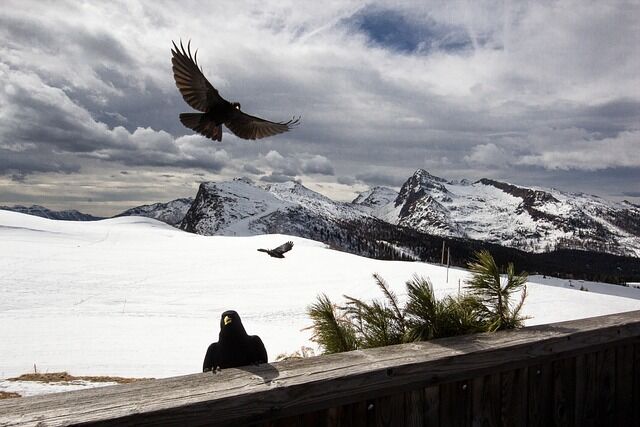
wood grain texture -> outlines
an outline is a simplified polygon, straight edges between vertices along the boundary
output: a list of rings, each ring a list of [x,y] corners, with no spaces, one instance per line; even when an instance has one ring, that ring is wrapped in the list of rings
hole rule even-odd
[[[603,425],[615,425],[616,418],[615,413],[615,373],[616,365],[615,348],[609,348],[596,353],[596,380],[598,392],[597,398],[598,406],[597,418],[599,423]]]
[[[590,353],[577,356],[576,361],[576,404],[575,421],[577,426],[598,426],[597,417],[598,408],[597,359],[597,353]]]
[[[425,398],[424,403],[424,413],[425,427],[436,427],[440,425],[439,419],[440,405],[440,388],[437,384],[424,389],[424,394]]]
[[[472,401],[471,395],[472,391],[470,381],[459,381],[440,385],[440,411],[439,418],[441,426],[461,427],[471,425]]]
[[[491,374],[473,379],[472,384],[472,425],[482,427],[496,427],[500,425],[501,413],[501,399],[500,374]]]
[[[634,344],[634,360],[633,383],[633,403],[634,401],[633,410],[633,422],[631,425],[637,426],[640,425],[640,406],[638,403],[640,400],[640,344]]]
[[[616,390],[615,403],[616,407],[615,411],[616,415],[616,425],[622,426],[627,425],[633,425],[633,412],[634,402],[633,389],[634,367],[633,361],[634,353],[633,344],[629,344],[620,346],[616,348]]]
[[[528,367],[519,369],[501,372],[501,425],[508,427],[518,427],[525,423],[528,417]]]
[[[552,409],[553,397],[553,372],[551,363],[543,363],[530,366],[528,370],[528,425],[532,427],[535,426],[545,427],[553,424],[553,413]]]
[[[129,425],[152,426],[179,425],[233,425],[259,423],[301,415],[363,401],[373,401],[381,397],[447,383],[467,383],[468,387],[460,396],[466,399],[462,418],[471,419],[471,379],[506,371],[524,368],[536,364],[548,367],[549,384],[553,383],[551,362],[591,351],[601,351],[640,336],[640,311],[488,334],[481,334],[416,343],[226,370],[219,373],[204,373],[73,392],[0,401],[0,425]],[[590,399],[596,372],[597,359],[593,358],[594,371],[577,385]],[[456,416],[460,413],[445,408],[443,388],[440,392],[439,415],[444,411]],[[601,371],[603,378],[614,378],[608,368]],[[576,406],[576,416],[590,408]],[[425,415],[429,414],[428,399],[425,399]],[[634,363],[638,364],[637,347],[634,352]],[[634,367],[634,382],[640,371]],[[605,355],[603,360],[611,360],[611,355]],[[533,377],[529,368],[528,377]]]
[[[575,378],[576,372],[576,362],[575,358],[569,358],[552,362],[553,378],[553,399],[552,404],[554,426],[574,426],[575,422],[575,402],[576,382]]]

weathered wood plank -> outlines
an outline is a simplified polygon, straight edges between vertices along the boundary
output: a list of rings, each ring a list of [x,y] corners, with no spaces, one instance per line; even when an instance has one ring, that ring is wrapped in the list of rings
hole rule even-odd
[[[633,417],[634,421],[632,425],[636,426],[640,425],[640,404],[637,403],[640,402],[640,344],[634,344],[634,360],[633,383]]]
[[[540,426],[542,427],[552,425],[553,421],[553,412],[552,408],[553,392],[553,371],[551,363],[546,363],[542,364],[537,364],[529,367],[528,372],[528,426]]]
[[[575,421],[577,426],[597,426],[597,410],[598,404],[597,399],[598,395],[597,374],[597,353],[589,353],[576,356],[576,408]]]
[[[400,393],[389,396],[385,396],[377,399],[374,404],[375,418],[375,426],[380,427],[400,427],[404,425],[405,413],[405,404],[404,393]]]
[[[226,370],[218,374],[206,373],[61,394],[8,400],[0,403],[0,419],[7,425],[35,425],[41,421],[49,425],[66,425],[76,423],[108,425],[198,425],[251,423],[291,416],[442,383],[459,381],[500,371],[525,367],[533,363],[546,363],[591,349],[595,351],[640,335],[640,311],[527,328],[521,330],[450,338],[427,342],[330,355],[320,357]]]
[[[475,378],[472,381],[472,426],[490,427],[499,426],[501,417],[501,403],[500,374],[493,374]]]
[[[573,356],[572,358],[557,360],[552,363],[553,377],[553,400],[552,404],[553,418],[555,426],[575,426],[575,403],[576,381],[575,377],[576,367],[576,360]]]
[[[526,423],[528,415],[528,368],[522,368],[520,369],[507,371],[501,373],[501,424],[505,427],[519,427]]]
[[[440,387],[440,409],[439,418],[441,426],[449,426],[453,427],[460,426],[469,426],[471,423],[472,398],[471,400],[471,384],[469,380],[442,384]]]
[[[425,427],[438,427],[440,424],[439,418],[440,408],[440,386],[436,385],[435,386],[431,386],[424,389],[424,413]]]
[[[405,393],[405,410],[404,425],[412,427],[422,427],[425,423],[425,394],[424,389],[421,388]]]
[[[596,353],[596,365],[597,363],[596,380],[598,393],[597,397],[598,407],[597,416],[598,422],[602,425],[614,425],[616,420],[615,413],[615,348],[609,348]]]
[[[634,364],[633,359],[634,355],[633,348],[633,344],[619,346],[616,349],[616,386],[615,390],[616,408],[616,425],[620,426],[633,425],[633,408],[634,404],[633,395],[633,382]]]

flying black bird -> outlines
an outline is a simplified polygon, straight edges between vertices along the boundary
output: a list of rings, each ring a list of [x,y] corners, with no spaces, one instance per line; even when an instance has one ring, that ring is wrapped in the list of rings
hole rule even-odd
[[[242,324],[240,317],[236,311],[230,310],[222,313],[220,323],[220,330],[218,342],[213,343],[208,347],[203,364],[203,372],[215,370],[219,367],[221,369],[237,367],[267,362],[267,353],[263,343],[259,336],[249,336],[246,332]]]
[[[212,140],[222,141],[222,123],[239,138],[253,140],[275,135],[285,132],[299,124],[300,118],[294,118],[286,122],[273,122],[249,115],[241,111],[240,102],[229,102],[220,96],[219,92],[207,80],[197,62],[197,49],[194,56],[191,55],[189,42],[186,51],[181,41],[179,50],[173,41],[172,53],[172,63],[175,82],[186,103],[203,113],[182,113],[178,116],[183,125]]]
[[[289,241],[284,244],[276,248],[272,249],[257,249],[258,251],[265,252],[268,254],[272,257],[280,258],[284,258],[284,253],[285,253],[291,250],[293,246],[293,241]]]

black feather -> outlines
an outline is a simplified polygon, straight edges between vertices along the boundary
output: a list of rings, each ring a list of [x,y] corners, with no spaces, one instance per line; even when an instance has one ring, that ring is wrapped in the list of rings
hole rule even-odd
[[[267,353],[264,345],[261,339],[255,335],[251,336],[247,334],[237,312],[231,310],[222,313],[220,323],[220,330],[218,342],[213,343],[208,347],[203,364],[203,372],[214,370],[218,368],[223,369],[243,366],[262,363],[267,363]]]

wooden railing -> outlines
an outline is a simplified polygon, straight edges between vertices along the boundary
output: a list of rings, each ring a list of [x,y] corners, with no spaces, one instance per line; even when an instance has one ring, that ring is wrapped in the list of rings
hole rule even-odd
[[[540,426],[565,425],[640,426],[640,311],[526,328],[520,330],[458,337],[226,370],[219,373],[204,373],[73,392],[5,400],[0,403],[0,425],[134,425],[153,426],[176,425],[338,425],[343,426],[388,425],[443,426],[467,425],[490,426]]]

